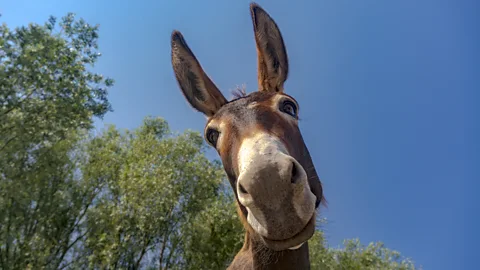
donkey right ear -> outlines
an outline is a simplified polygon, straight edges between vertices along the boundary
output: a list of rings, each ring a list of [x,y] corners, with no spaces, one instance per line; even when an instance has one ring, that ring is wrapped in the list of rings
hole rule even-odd
[[[288,62],[288,58],[284,42],[280,31],[276,23],[265,10],[255,3],[251,3],[250,8],[257,50],[258,74],[258,79],[259,91],[284,92],[283,86],[285,81],[287,80],[289,67]]]
[[[174,30],[171,37],[172,59],[172,64],[177,81],[183,94],[189,103],[197,110],[203,113],[208,117],[213,116],[227,101],[219,90],[206,74],[203,70],[200,64],[193,53],[188,46],[181,32]]]

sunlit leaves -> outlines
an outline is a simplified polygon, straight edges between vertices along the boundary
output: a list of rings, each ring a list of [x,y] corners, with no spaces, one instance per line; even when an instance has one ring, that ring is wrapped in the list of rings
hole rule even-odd
[[[99,190],[97,183],[84,181],[79,170],[85,159],[82,143],[83,129],[91,127],[92,116],[102,117],[110,108],[106,90],[114,82],[88,70],[98,60],[98,26],[92,27],[71,15],[60,19],[60,25],[53,16],[44,25],[32,24],[12,29],[5,24],[0,26],[0,241],[0,268],[26,269],[58,268],[65,262],[65,258],[74,257],[85,232],[84,224],[85,216]]]
[[[244,229],[240,222],[236,212],[233,194],[229,191],[231,187],[223,187],[224,192],[220,192],[219,196],[204,209],[200,214],[196,216],[189,223],[185,224],[185,242],[184,261],[173,269],[198,269],[199,264],[206,269],[225,269],[242,246],[244,238]]]
[[[148,262],[147,257],[155,263],[164,267],[177,265],[184,260],[186,250],[184,246],[189,235],[187,231],[192,221],[216,200],[215,196],[222,182],[223,172],[218,163],[209,161],[204,155],[202,138],[197,132],[188,132],[174,136],[169,130],[168,125],[162,118],[145,118],[143,125],[136,130],[121,132],[112,126],[92,141],[88,154],[90,160],[83,176],[98,179],[104,183],[102,196],[98,197],[96,207],[89,212],[88,221],[90,232],[87,236],[85,248],[89,251],[88,262],[91,267],[105,267],[111,265],[128,268],[137,267]]]
[[[401,256],[399,252],[388,249],[381,242],[373,243],[365,246],[360,243],[359,239],[345,240],[343,248],[328,248],[322,232],[316,232],[313,238],[309,241],[310,249],[310,257],[312,265],[312,269],[324,269],[328,270],[345,269],[369,269],[374,270],[378,269],[395,270],[410,270],[417,269],[412,261]]]
[[[112,108],[107,99],[107,89],[113,85],[113,80],[89,71],[89,67],[95,63],[100,55],[98,51],[98,26],[91,26],[82,19],[77,20],[73,14],[68,14],[57,23],[57,18],[51,17],[44,25],[32,24],[11,30],[4,24],[0,28],[0,152],[5,152],[9,147],[13,151],[50,141],[55,141],[63,138],[66,131],[80,127],[87,128],[91,126],[93,116],[101,117]]]
[[[75,172],[78,165],[83,162],[83,157],[73,151],[77,146],[78,136],[69,133],[68,138],[49,147],[35,149],[30,151],[26,160],[22,163],[2,168],[2,176],[0,182],[0,241],[2,245],[0,249],[1,267],[24,268],[27,264],[35,268],[47,265],[52,267],[60,265],[67,253],[78,244],[78,235],[82,233],[81,222],[95,194],[95,190],[93,186],[78,178]]]

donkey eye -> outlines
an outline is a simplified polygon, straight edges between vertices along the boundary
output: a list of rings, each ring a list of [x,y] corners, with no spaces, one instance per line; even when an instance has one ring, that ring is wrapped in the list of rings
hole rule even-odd
[[[291,101],[289,100],[285,100],[281,105],[281,111],[290,115],[295,118],[297,117],[297,108],[295,104]]]
[[[216,147],[217,142],[219,134],[218,130],[212,129],[211,128],[207,130],[206,134],[206,138],[209,143],[213,146]]]

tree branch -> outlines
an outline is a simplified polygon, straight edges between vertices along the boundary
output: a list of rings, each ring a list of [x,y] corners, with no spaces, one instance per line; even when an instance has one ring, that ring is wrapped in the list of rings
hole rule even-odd
[[[2,147],[1,149],[0,147],[0,152],[3,151],[10,142],[14,140],[12,139],[14,139],[18,136],[14,136],[9,139],[7,141]]]
[[[12,111],[17,108],[26,100],[35,92],[35,89],[34,89],[28,94],[27,95],[27,96],[21,100],[15,105],[13,106],[9,109],[2,113],[0,116],[4,116],[11,112]]]
[[[72,243],[65,248],[63,252],[58,261],[57,266],[56,264],[55,269],[58,269],[60,267],[61,263],[63,260],[68,251],[81,239],[90,231],[88,230],[86,230],[83,234],[79,235]]]
[[[139,268],[141,261],[146,253],[148,245],[150,244],[151,240],[152,239],[148,239],[145,243],[142,249],[140,256],[136,262],[135,265],[135,269],[139,269]]]
[[[82,238],[89,232],[86,229],[85,233],[82,234],[75,239],[71,244],[67,245],[68,246],[63,245],[63,250],[62,250],[62,246],[59,247],[55,253],[55,254],[47,264],[51,263],[53,259],[57,256],[61,249],[62,251],[62,255],[61,253],[60,258],[55,268],[57,269],[60,265],[63,260],[63,259],[70,249]],[[81,221],[86,214],[97,194],[93,193],[95,194],[93,195],[85,206],[79,217],[76,220],[68,232],[66,236],[67,240],[66,243],[68,244],[70,238],[72,234],[75,230],[80,224]]]

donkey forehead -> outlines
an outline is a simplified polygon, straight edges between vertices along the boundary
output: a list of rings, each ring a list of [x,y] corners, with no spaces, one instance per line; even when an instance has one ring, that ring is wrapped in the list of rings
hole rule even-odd
[[[207,126],[215,126],[218,128],[227,125],[229,126],[224,128],[252,128],[252,126],[265,129],[271,129],[271,125],[276,123],[279,129],[282,125],[279,123],[286,119],[278,114],[278,102],[285,98],[293,101],[297,103],[295,99],[285,93],[265,92],[254,92],[246,96],[236,99],[229,102],[220,108],[214,116],[208,121]]]

